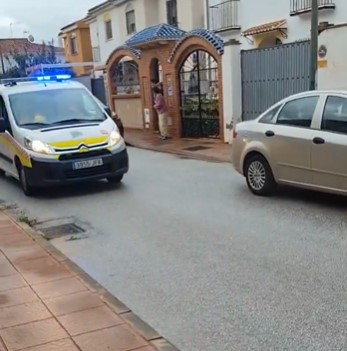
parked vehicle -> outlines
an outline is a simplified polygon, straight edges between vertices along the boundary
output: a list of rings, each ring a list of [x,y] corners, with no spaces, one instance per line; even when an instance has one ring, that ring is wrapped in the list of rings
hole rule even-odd
[[[237,124],[233,133],[232,160],[234,168],[245,177],[249,188],[256,195],[271,195],[275,190],[277,184],[283,184],[338,194],[347,194],[347,91],[310,91],[291,96],[277,103],[262,114],[256,120],[242,122]]]
[[[80,83],[71,81],[67,75],[31,77],[24,82],[20,79],[0,82],[0,170],[19,180],[25,195],[33,195],[36,189],[61,184],[75,184],[79,182],[106,178],[110,183],[119,183],[129,168],[127,151],[125,143],[114,121],[108,116],[92,94]]]

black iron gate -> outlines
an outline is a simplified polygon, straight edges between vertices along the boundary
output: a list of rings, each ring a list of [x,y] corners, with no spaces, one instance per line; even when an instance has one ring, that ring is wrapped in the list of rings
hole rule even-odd
[[[216,60],[207,52],[198,50],[191,53],[183,64],[180,70],[181,107],[182,127],[182,136],[194,138],[204,137],[211,138],[218,138],[220,134],[219,115],[218,84],[218,66]]]

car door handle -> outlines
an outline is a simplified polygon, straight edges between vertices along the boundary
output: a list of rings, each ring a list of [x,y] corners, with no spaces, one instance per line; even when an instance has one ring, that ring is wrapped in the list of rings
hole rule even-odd
[[[324,144],[325,142],[325,140],[319,137],[315,137],[313,140],[313,143],[318,144]]]
[[[274,136],[275,134],[273,131],[269,130],[265,132],[265,136],[270,137]]]

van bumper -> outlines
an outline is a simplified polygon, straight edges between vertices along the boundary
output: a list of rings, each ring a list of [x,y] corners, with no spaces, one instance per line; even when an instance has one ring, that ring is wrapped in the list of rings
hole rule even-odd
[[[50,160],[35,158],[32,159],[32,168],[26,168],[26,174],[28,183],[33,187],[48,187],[58,185],[65,185],[114,177],[121,176],[128,172],[129,168],[129,162],[127,150],[125,149],[116,153],[111,153],[104,150],[104,154],[84,154],[82,159],[81,155],[68,155],[60,156],[60,160]],[[95,167],[85,168],[74,170],[73,166],[75,162],[96,160],[97,159],[102,159],[102,165]]]

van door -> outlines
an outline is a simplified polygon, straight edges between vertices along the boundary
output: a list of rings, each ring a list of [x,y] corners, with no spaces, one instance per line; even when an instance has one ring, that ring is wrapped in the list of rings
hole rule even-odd
[[[318,130],[315,130],[312,141],[312,168],[313,184],[319,187],[347,191],[347,96],[329,94],[326,98],[325,105]]]
[[[12,129],[10,124],[8,111],[4,99],[0,94],[0,117],[4,118],[6,126],[6,131],[0,134],[0,168],[5,171],[12,174],[15,168],[14,163],[14,154],[13,149],[11,146],[10,140],[12,136]]]

